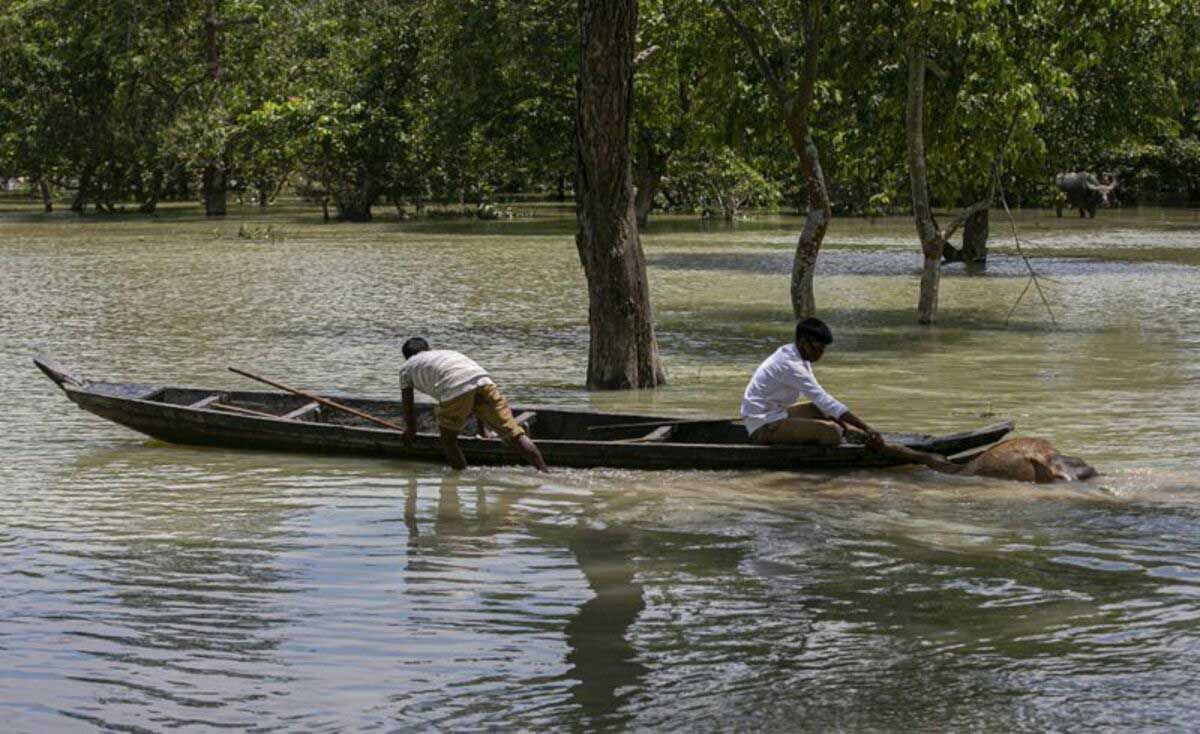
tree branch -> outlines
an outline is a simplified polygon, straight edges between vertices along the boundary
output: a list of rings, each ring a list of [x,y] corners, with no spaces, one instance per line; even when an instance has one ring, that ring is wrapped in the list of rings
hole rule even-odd
[[[989,196],[978,201],[963,210],[950,222],[941,235],[942,239],[948,242],[954,233],[973,215],[980,211],[989,209],[994,197],[994,190],[989,192]]]
[[[927,56],[925,60],[926,68],[940,79],[944,81],[949,77],[949,73],[933,59]]]
[[[787,92],[781,80],[772,68],[763,51],[757,35],[740,20],[734,12],[727,0],[719,0],[718,4],[729,21],[742,38],[763,75],[771,91],[785,110],[790,106]]]
[[[633,64],[635,69],[639,68],[642,64],[650,60],[661,48],[657,45],[651,45],[637,54],[633,60]]]
[[[1017,232],[1015,221],[1007,204],[1002,184],[999,180],[999,175],[997,170],[994,180],[993,186],[999,186],[999,197],[1010,223],[1016,247],[1030,274],[1030,279],[1007,315],[1005,324],[1007,325],[1016,309],[1031,285],[1035,287],[1050,317],[1052,324],[1056,326],[1057,324],[1054,314],[1042,289],[1036,272],[1021,247],[1021,242]]]
[[[790,46],[784,37],[780,32],[759,0],[750,0],[780,46],[786,48]]]
[[[820,2],[813,1],[809,5],[805,20],[805,55],[803,72],[797,102],[800,111],[807,120],[814,96],[820,45],[820,36],[821,6]]]

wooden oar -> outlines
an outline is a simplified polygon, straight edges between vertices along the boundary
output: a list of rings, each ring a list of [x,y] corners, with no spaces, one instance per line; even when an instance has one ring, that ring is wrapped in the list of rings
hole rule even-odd
[[[637,428],[647,427],[670,426],[694,424],[703,424],[734,423],[741,422],[742,418],[717,418],[715,419],[686,419],[662,421],[654,421],[618,424],[609,424],[586,427],[587,431],[610,429]]]
[[[300,390],[242,370],[229,366],[229,370],[235,373],[291,393],[305,397],[328,407],[343,411],[395,431],[405,432],[404,428],[396,424],[349,407],[304,390]]]

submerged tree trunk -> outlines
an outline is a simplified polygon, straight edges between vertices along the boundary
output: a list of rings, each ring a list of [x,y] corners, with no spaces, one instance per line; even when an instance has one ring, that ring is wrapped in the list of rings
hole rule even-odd
[[[335,193],[336,219],[340,221],[363,222],[368,222],[372,220],[372,207],[377,196],[374,192],[367,187]]]
[[[205,168],[203,174],[203,194],[206,216],[225,216],[227,211],[227,189],[226,170],[218,164],[210,163]]]
[[[666,156],[659,156],[650,143],[642,141],[636,176],[636,194],[635,205],[636,219],[639,231],[648,225],[648,217],[654,207],[654,202],[663,174],[661,163]]]
[[[79,176],[78,188],[74,196],[70,207],[71,211],[80,214],[85,213],[87,203],[92,194],[93,181],[95,166],[92,164],[87,164]]]
[[[798,318],[812,316],[816,311],[813,278],[819,252],[831,218],[831,207],[820,161],[819,153],[812,136],[810,121],[816,83],[821,42],[821,24],[822,2],[810,2],[805,15],[803,67],[800,72],[796,92],[791,90],[785,80],[780,78],[754,32],[739,19],[728,0],[721,0],[720,7],[745,43],[767,81],[772,93],[783,112],[785,125],[793,148],[799,158],[807,196],[808,210],[798,242],[793,264],[791,282],[791,298],[794,315]]]
[[[791,282],[791,296],[794,315],[797,319],[806,318],[815,314],[816,306],[813,286],[814,274],[820,248],[831,218],[831,207],[818,152],[808,127],[806,112],[802,121],[788,120],[788,127],[793,146],[799,153],[808,201],[808,209],[794,257]]]
[[[918,309],[918,322],[927,325],[933,323],[937,309],[941,259],[946,244],[934,221],[929,201],[923,129],[925,62],[925,50],[919,35],[910,40],[908,72],[908,88],[906,118],[907,153],[915,224],[922,248],[923,262]]]
[[[143,202],[139,208],[140,213],[152,214],[156,212],[157,205],[161,195],[163,183],[163,173],[161,169],[155,168],[151,176],[149,189]]]
[[[53,213],[53,201],[51,191],[47,182],[44,178],[38,178],[38,185],[45,213]]]
[[[662,181],[671,152],[670,145],[665,150],[659,146],[643,131],[639,138],[639,148],[635,173],[636,192],[635,209],[639,230],[648,226],[648,219],[655,206],[655,199]],[[678,126],[672,133],[672,140],[682,136],[682,127]]]
[[[975,274],[986,271],[987,251],[989,236],[989,211],[986,207],[972,213],[965,221],[962,243],[962,256],[968,273]]]
[[[655,388],[665,381],[654,333],[645,263],[636,220],[630,164],[629,119],[632,101],[637,0],[579,0],[580,60],[577,83],[575,189],[577,221],[576,243],[588,283],[590,339],[587,384],[590,389]]]
[[[637,224],[640,230],[648,227],[648,218],[654,207],[654,199],[662,176],[651,170],[640,174],[638,178],[635,209]]]

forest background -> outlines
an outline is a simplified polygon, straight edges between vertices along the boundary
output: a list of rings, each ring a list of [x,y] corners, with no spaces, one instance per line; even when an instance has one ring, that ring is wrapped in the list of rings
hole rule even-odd
[[[569,198],[575,166],[574,134],[579,32],[576,3],[557,0],[200,0],[154,4],[135,0],[2,0],[0,15],[0,177],[52,208],[60,198],[76,211],[154,210],[164,200],[201,200],[208,214],[222,214],[230,197],[267,206],[283,191],[323,204],[330,219],[367,220],[384,204],[406,217],[450,209],[485,218],[505,215],[497,203],[514,194]],[[810,123],[834,214],[885,214],[911,211],[905,131],[910,52],[919,42],[928,65],[924,128],[929,197],[936,208],[966,207],[988,192],[998,168],[1011,205],[1049,205],[1055,201],[1054,173],[1082,169],[1116,173],[1119,199],[1200,201],[1200,8],[1196,0],[973,0],[966,2],[832,2],[822,13]],[[806,207],[805,182],[763,68],[785,70],[803,60],[808,5],[768,0],[729,4],[702,0],[643,0],[638,6],[636,71],[630,133],[639,220],[644,227],[655,209],[734,219],[746,208]],[[739,24],[762,41],[756,49],[737,33]]]

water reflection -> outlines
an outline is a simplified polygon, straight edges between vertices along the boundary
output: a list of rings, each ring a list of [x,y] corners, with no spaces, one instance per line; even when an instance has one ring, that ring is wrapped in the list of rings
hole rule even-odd
[[[627,631],[646,607],[643,586],[635,581],[636,571],[633,559],[636,550],[634,534],[617,528],[593,529],[578,526],[567,541],[594,596],[583,604],[566,625],[565,633],[571,651],[566,658],[571,667],[566,676],[579,682],[571,689],[572,697],[585,714],[614,727],[626,722],[631,714],[621,712],[630,697],[639,693],[638,682],[648,669],[637,660],[637,652],[627,638]]]
[[[0,378],[0,411],[9,420],[0,439],[0,575],[0,700],[7,730],[226,728],[237,730],[932,730],[1029,731],[1118,728],[1170,730],[1200,714],[1194,683],[1200,670],[1200,440],[1197,214],[1166,212],[1165,220],[1124,210],[1084,223],[1019,212],[1021,233],[1039,244],[1057,328],[1030,297],[1004,324],[1025,279],[1011,252],[996,247],[994,277],[944,279],[938,327],[914,327],[916,243],[909,220],[839,220],[832,228],[816,296],[838,339],[820,370],[821,383],[884,428],[946,433],[1004,416],[1103,470],[1099,486],[1030,487],[910,470],[814,473],[559,472],[550,479],[512,468],[445,472],[439,465],[166,448],[75,410],[28,364],[26,352],[49,351],[92,376],[236,387],[223,365],[245,364],[299,385],[395,396],[396,335],[420,330],[481,360],[515,401],[664,414],[733,415],[750,371],[791,332],[787,270],[800,220],[784,216],[726,228],[660,217],[645,238],[660,344],[672,383],[657,392],[586,393],[581,387],[587,344],[586,288],[570,238],[574,220],[523,222],[321,226],[296,214],[284,242],[255,244],[236,237],[240,218],[1,220],[0,330],[13,348]],[[485,296],[494,282],[516,284],[500,309]],[[237,262],[237,277],[196,281]]]
[[[430,518],[421,519],[419,493],[429,483],[411,479],[406,484],[404,519],[410,537],[406,571],[413,581],[425,581],[434,573],[444,576],[457,566],[461,577],[464,559],[475,557],[479,563],[489,552],[480,542],[489,539],[495,545],[497,533],[518,533],[526,550],[543,556],[567,549],[585,581],[587,598],[561,627],[567,647],[565,658],[568,668],[560,679],[570,684],[570,697],[585,718],[602,727],[618,726],[629,718],[620,712],[627,700],[638,692],[638,682],[646,671],[626,634],[645,607],[642,585],[635,580],[638,534],[618,527],[589,528],[588,509],[575,498],[567,498],[547,517],[546,506],[551,500],[536,484],[486,485],[473,473],[447,472],[436,481],[436,499]],[[477,593],[509,609],[494,606],[489,614],[496,623],[520,612],[513,606],[522,600],[518,589],[477,589]],[[517,518],[511,514],[528,497],[539,510]],[[473,500],[465,504],[464,495]]]
[[[53,620],[79,658],[66,678],[104,692],[99,701],[63,708],[63,714],[110,728],[150,723],[225,726],[245,719],[262,691],[288,683],[293,677],[275,667],[279,632],[290,623],[281,599],[296,590],[294,579],[275,561],[288,543],[287,525],[303,509],[278,497],[271,468],[236,471],[219,478],[196,467],[190,452],[147,450],[85,454],[50,490],[65,499],[57,513],[28,520],[50,532],[63,533],[59,550],[70,557],[70,582],[58,591],[72,601],[57,598],[52,607],[63,609]],[[188,679],[187,687],[170,684],[180,678]]]

